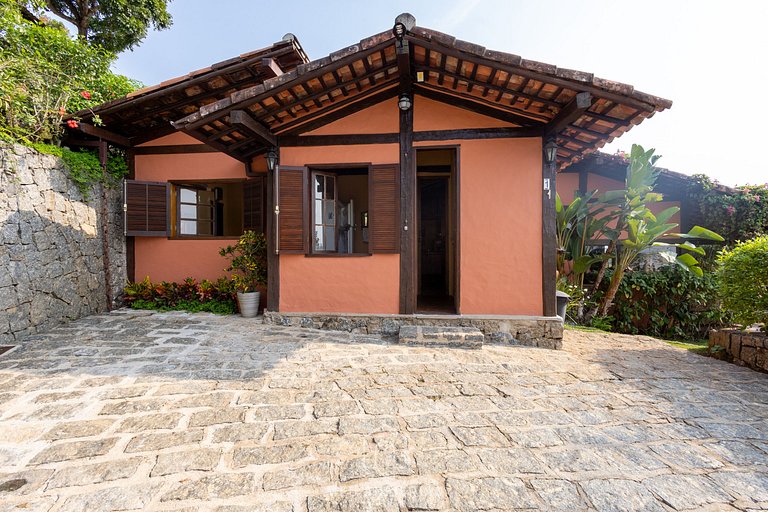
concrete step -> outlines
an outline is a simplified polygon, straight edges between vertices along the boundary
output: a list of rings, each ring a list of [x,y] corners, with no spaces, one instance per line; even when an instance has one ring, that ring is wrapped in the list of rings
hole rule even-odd
[[[483,346],[484,335],[479,329],[471,327],[439,326],[428,326],[404,325],[400,327],[398,341],[404,344],[451,346],[467,348],[479,348]]]

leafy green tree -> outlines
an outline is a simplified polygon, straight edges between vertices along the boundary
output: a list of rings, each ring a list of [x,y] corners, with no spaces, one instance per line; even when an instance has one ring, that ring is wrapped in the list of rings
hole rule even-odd
[[[123,76],[112,73],[109,68],[115,56],[101,48],[78,44],[60,24],[29,21],[22,13],[17,0],[0,0],[0,100],[0,139],[25,143],[56,142],[61,134],[61,119],[66,115],[120,97],[137,88],[140,84]]]
[[[99,45],[109,52],[116,53],[131,49],[140,43],[147,35],[149,29],[161,30],[169,28],[173,21],[167,9],[167,0],[45,0],[46,8],[55,15],[73,24],[76,28],[80,37],[92,44]]]

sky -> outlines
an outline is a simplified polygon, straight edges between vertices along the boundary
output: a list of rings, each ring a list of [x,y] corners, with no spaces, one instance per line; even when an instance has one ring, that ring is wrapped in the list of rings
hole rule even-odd
[[[654,0],[526,0],[354,1],[174,0],[169,4],[174,24],[169,30],[151,33],[139,47],[120,55],[114,70],[150,85],[279,41],[288,31],[296,35],[310,59],[319,58],[371,35],[391,28],[397,15],[406,11],[414,15],[418,24],[491,48],[564,67],[590,72],[601,77],[634,85],[639,90],[674,101],[672,108],[657,114],[604,148],[605,152],[628,151],[633,143],[656,149],[661,167],[687,174],[704,173],[726,185],[760,184],[768,182],[768,164],[760,151],[765,139],[763,120],[768,118],[768,104],[761,92],[768,83],[768,67],[764,63],[768,45],[768,1]]]

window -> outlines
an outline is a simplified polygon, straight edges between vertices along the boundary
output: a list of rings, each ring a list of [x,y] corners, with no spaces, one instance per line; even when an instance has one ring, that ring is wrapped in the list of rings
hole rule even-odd
[[[368,173],[367,169],[347,169],[330,172],[326,171],[316,171],[311,173],[311,248],[313,253],[322,254],[337,254],[370,253],[361,219],[361,212],[368,212]]]
[[[264,232],[264,181],[261,177],[244,181],[214,182],[183,182],[173,184],[172,199],[175,203],[172,225],[172,236],[185,237],[239,237],[246,230]]]
[[[188,186],[178,186],[179,216],[179,235],[192,235],[223,236],[223,189],[219,187],[211,187],[204,185]]]

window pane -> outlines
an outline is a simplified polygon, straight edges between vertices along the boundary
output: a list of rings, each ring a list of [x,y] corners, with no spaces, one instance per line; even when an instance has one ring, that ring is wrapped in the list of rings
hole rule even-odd
[[[207,220],[209,221],[213,219],[212,215],[213,211],[213,208],[206,206],[201,206],[197,208],[197,219],[202,220]]]
[[[198,231],[197,234],[200,235],[213,235],[213,223],[209,221],[198,221],[197,226]]]
[[[325,227],[325,246],[326,244],[325,251],[335,251],[335,228],[331,227]]]
[[[214,191],[210,190],[200,190],[197,195],[198,199],[198,203],[213,203],[215,198]]]
[[[335,199],[335,177],[331,176],[326,176],[326,184],[325,199]]]
[[[323,223],[327,225],[335,225],[336,221],[335,220],[336,217],[335,212],[335,201],[329,200],[324,201]]]
[[[322,226],[315,226],[314,233],[314,250],[321,251],[325,250],[324,243],[323,230]]]
[[[180,231],[182,235],[193,235],[197,234],[197,222],[193,221],[181,221],[180,226]]]
[[[180,188],[180,201],[184,203],[197,203],[197,196],[196,191],[190,189]]]
[[[320,175],[315,175],[315,188],[314,197],[317,199],[323,199],[324,183],[324,177]]]
[[[188,219],[196,219],[196,207],[191,205],[182,204],[180,208],[180,212],[181,218]]]
[[[323,220],[323,215],[322,211],[323,201],[318,199],[314,201],[315,205],[313,221],[314,224],[322,224]]]

